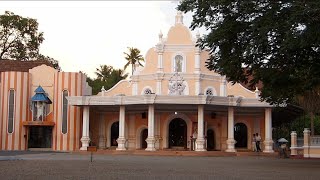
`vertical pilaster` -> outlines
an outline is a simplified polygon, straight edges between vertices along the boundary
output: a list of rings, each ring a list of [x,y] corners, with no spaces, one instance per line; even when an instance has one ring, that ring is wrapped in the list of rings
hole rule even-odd
[[[226,81],[225,76],[223,76],[220,83],[220,96],[226,96]]]
[[[105,129],[105,120],[103,114],[100,115],[99,126],[99,149],[105,149],[106,147]]]
[[[158,73],[162,73],[163,71],[163,52],[159,51],[158,54],[158,62],[157,71]]]
[[[117,139],[118,147],[117,146],[116,150],[126,150],[125,143],[126,143],[125,134],[125,106],[120,106],[119,119],[119,138]]]
[[[200,79],[201,78],[195,80],[195,94],[196,96],[200,94],[201,92],[201,88]]]
[[[235,148],[234,131],[234,108],[232,107],[228,107],[228,132],[227,147],[226,152],[236,152]]]
[[[162,88],[161,79],[157,79],[157,88],[156,93],[157,95],[161,95],[162,92],[161,91]]]
[[[309,149],[310,151],[310,133],[311,131],[307,128],[305,128],[303,132],[304,136],[304,144],[303,146],[304,150],[303,155],[304,153],[304,157],[309,158],[310,156]]]
[[[82,148],[81,146],[80,150],[84,150],[86,151],[88,146],[89,146],[90,141],[89,132],[89,106],[84,106],[83,109],[83,123],[82,136],[81,140],[82,144]]]
[[[195,49],[195,60],[194,73],[196,74],[200,74],[200,62],[201,64],[200,57],[200,49],[201,48],[197,47]]]
[[[128,140],[128,148],[131,149],[135,149],[136,145],[135,141],[136,143],[135,130],[136,130],[135,127],[135,114],[130,114],[129,118],[129,122],[128,125],[129,123],[128,132],[129,130],[128,134],[129,132],[128,137],[129,135]]]
[[[148,138],[146,139],[147,145],[146,151],[153,151],[157,150],[155,148],[155,129],[154,112],[154,105],[149,105],[148,108]]]
[[[296,131],[292,131],[291,134],[291,148],[290,146],[291,151],[291,155],[297,155],[297,135]]]
[[[197,145],[195,150],[198,151],[206,151],[205,147],[204,130],[204,106],[202,105],[198,105],[198,136],[196,142]]]
[[[264,148],[263,152],[270,153],[274,152],[273,148],[272,131],[272,115],[271,111],[272,112],[271,108],[266,108],[265,111],[265,139],[264,144],[265,148]]]

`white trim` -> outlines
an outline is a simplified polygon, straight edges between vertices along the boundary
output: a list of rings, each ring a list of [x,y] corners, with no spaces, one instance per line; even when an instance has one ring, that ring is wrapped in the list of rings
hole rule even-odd
[[[63,111],[64,107],[63,100],[64,95],[64,91],[67,91],[67,96],[65,97],[68,97],[69,96],[69,92],[68,89],[63,89],[62,91],[61,102],[62,106],[61,107],[61,120],[62,118],[61,125],[61,133],[65,135],[66,134],[68,134],[68,116],[69,108],[69,104],[67,104],[67,109],[66,113],[67,115],[66,122],[67,120],[66,125],[66,133],[63,133],[62,128],[63,130],[63,121],[64,109]],[[66,98],[67,100],[68,103],[68,99]]]
[[[8,106],[7,114],[8,112],[7,117],[7,132],[8,134],[12,134],[14,133],[15,127],[14,129],[15,123],[14,124],[15,120],[15,116],[16,112],[15,114],[16,98],[16,90],[12,88],[11,87],[8,91],[8,97],[7,108]],[[14,97],[13,104],[14,102],[13,106],[13,110],[12,125],[12,132],[10,133],[9,130],[9,117],[10,103],[9,105],[10,101],[10,92],[12,89],[14,93],[13,94],[13,99]]]

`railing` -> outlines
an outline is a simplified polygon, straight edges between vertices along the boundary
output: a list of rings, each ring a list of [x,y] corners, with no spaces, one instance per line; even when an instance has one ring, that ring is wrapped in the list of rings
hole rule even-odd
[[[311,136],[310,139],[310,145],[313,146],[320,146],[320,136]]]
[[[304,143],[304,140],[302,136],[301,138],[297,138],[297,147],[303,147]]]

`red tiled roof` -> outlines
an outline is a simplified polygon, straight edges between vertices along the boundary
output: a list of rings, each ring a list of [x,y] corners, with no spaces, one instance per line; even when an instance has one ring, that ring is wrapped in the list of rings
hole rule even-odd
[[[27,61],[9,60],[0,60],[0,72],[11,71],[28,72],[30,68],[31,69],[37,66],[39,66],[43,64],[47,65],[52,67],[52,63],[51,65],[48,61],[41,60],[33,61]]]

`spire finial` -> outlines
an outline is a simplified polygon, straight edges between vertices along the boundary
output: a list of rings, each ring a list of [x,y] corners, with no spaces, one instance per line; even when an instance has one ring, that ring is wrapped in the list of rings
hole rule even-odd
[[[162,40],[163,35],[161,29],[158,36],[159,38],[159,42],[163,41]]]
[[[176,19],[175,20],[175,24],[183,24],[183,16],[181,11],[177,11]]]

